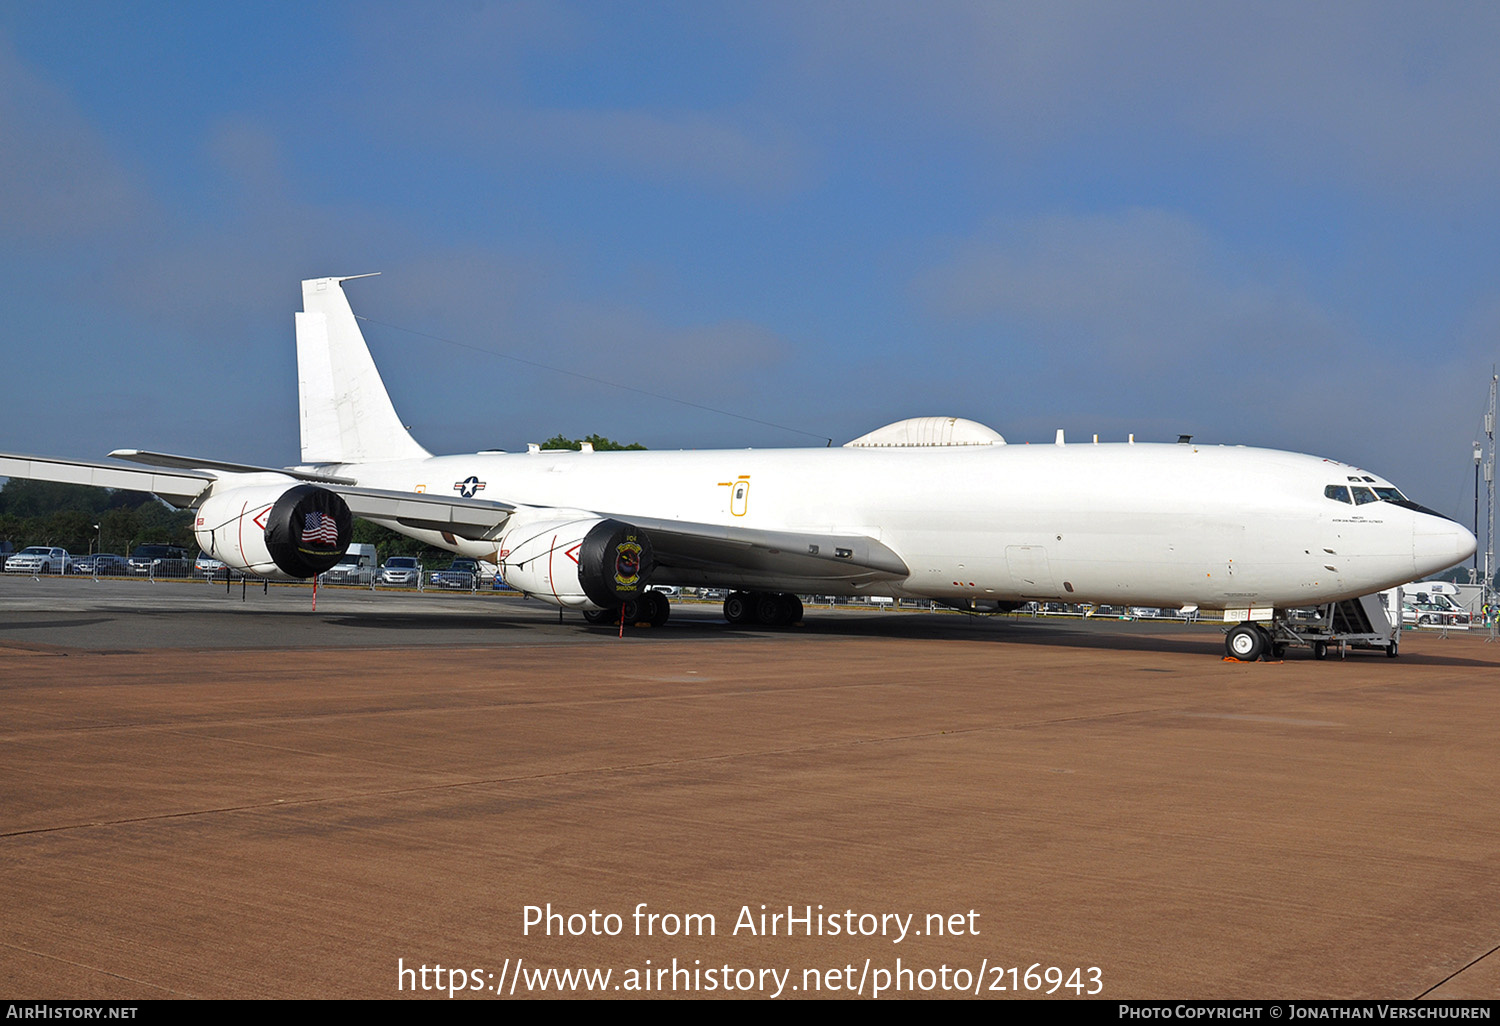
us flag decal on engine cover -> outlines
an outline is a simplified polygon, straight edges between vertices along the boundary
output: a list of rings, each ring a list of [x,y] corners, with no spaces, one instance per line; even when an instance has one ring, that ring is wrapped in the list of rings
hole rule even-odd
[[[338,545],[338,531],[335,519],[321,512],[314,511],[306,515],[302,536],[302,542],[307,543],[315,543],[333,545]]]

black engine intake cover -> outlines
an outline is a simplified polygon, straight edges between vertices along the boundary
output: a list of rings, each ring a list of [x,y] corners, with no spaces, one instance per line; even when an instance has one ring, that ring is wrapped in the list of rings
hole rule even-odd
[[[352,515],[344,501],[335,493],[311,484],[302,484],[289,489],[275,503],[267,516],[265,538],[267,550],[278,567],[288,575],[299,578],[313,577],[335,566],[352,540]]]
[[[578,573],[580,583],[587,597],[601,607],[610,608],[618,606],[628,599],[638,598],[644,591],[655,563],[649,538],[643,530],[617,520],[607,519],[595,525],[585,536],[579,548]]]

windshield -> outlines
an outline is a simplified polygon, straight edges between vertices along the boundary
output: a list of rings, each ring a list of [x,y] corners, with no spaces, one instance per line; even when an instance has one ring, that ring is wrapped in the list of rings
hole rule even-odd
[[[20,554],[43,555],[48,555],[51,551],[44,547],[28,547]]]
[[[417,564],[415,558],[405,557],[394,557],[387,561],[386,567],[396,569],[409,569],[414,568]]]
[[[1393,486],[1367,485],[1327,485],[1324,490],[1325,498],[1344,503],[1365,504],[1378,501],[1397,502],[1408,502],[1405,496]]]

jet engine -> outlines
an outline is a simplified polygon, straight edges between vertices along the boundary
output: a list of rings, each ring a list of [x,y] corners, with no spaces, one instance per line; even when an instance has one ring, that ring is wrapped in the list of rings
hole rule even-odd
[[[611,609],[644,593],[654,561],[650,540],[644,531],[628,524],[589,513],[544,509],[513,513],[499,539],[499,569],[505,581],[512,587],[543,600],[568,609]]]
[[[275,483],[260,486],[242,487],[213,495],[199,506],[193,532],[202,552],[236,569],[263,578],[294,580],[315,576],[335,566],[351,542],[353,517],[344,501],[335,493],[308,483],[293,486]]]

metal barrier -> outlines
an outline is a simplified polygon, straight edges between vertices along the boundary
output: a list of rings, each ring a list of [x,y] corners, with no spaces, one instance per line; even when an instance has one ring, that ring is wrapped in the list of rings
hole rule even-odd
[[[437,590],[477,592],[480,576],[472,572],[460,570],[439,570],[425,572],[425,587]]]

